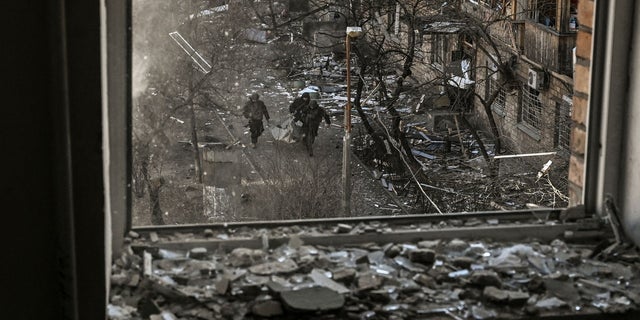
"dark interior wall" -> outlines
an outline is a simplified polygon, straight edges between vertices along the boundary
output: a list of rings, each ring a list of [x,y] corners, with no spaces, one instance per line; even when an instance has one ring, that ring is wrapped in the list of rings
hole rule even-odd
[[[101,37],[100,0],[65,0],[65,31],[67,38],[66,44],[69,122],[70,151],[71,155],[70,159],[72,176],[71,185],[74,236],[75,268],[77,291],[77,307],[79,319],[95,319],[104,318],[106,297],[105,286],[105,234],[102,130]]]
[[[6,245],[2,255],[3,266],[2,278],[9,282],[9,300],[3,299],[2,306],[10,306],[8,314],[1,317],[20,319],[33,319],[44,318],[49,315],[62,315],[61,305],[55,300],[58,290],[56,280],[56,256],[54,218],[53,214],[56,201],[53,195],[54,175],[52,163],[54,150],[53,141],[54,134],[47,91],[51,78],[51,64],[47,56],[36,53],[49,52],[50,48],[47,43],[47,6],[45,1],[17,1],[8,3],[4,10],[3,23],[14,28],[3,30],[15,30],[15,26],[26,26],[19,32],[6,32],[3,41],[2,71],[4,95],[9,97],[9,103],[3,103],[2,122],[2,156],[5,170],[2,179],[2,196],[12,209],[5,211],[6,220],[3,224],[6,231],[2,233]],[[37,300],[37,307],[32,306]]]
[[[10,99],[3,104],[2,125],[2,157],[5,163],[1,186],[3,197],[10,207],[4,209],[3,287],[4,291],[2,319],[105,319],[105,269],[101,109],[99,1],[62,0],[8,1],[3,8],[3,51],[2,68],[4,96]]]

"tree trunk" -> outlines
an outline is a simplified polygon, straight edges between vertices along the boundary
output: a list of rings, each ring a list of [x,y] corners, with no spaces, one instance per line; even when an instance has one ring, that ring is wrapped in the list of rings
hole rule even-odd
[[[496,154],[501,152],[501,139],[495,119],[491,107],[493,103],[499,94],[501,90],[506,86],[506,82],[502,82],[499,87],[499,89],[492,93],[490,97],[486,101],[482,99],[479,95],[478,97],[482,105],[489,122],[491,131],[494,136],[495,140],[495,152]]]
[[[397,80],[397,85],[393,94],[393,100],[387,105],[387,109],[392,117],[392,133],[394,137],[400,144],[406,155],[409,160],[410,164],[414,165],[418,163],[413,154],[410,146],[401,128],[401,117],[393,105],[393,104],[399,97],[403,87],[404,80],[412,74],[411,68],[413,67],[413,64],[415,52],[415,32],[408,32],[408,47],[406,57],[403,66],[403,72]],[[409,26],[412,31],[414,24],[412,20]]]
[[[160,207],[160,191],[164,183],[164,178],[153,178],[148,184],[149,192],[149,196],[151,215],[151,223],[154,225],[161,225],[165,224],[163,218],[163,213]]]
[[[148,184],[148,161],[141,161],[141,163],[137,165],[134,174],[134,182],[133,187],[134,193],[137,198],[143,198],[145,191],[145,185]]]
[[[490,176],[496,176],[496,172],[494,163],[491,162],[485,146],[474,127],[472,127],[470,123],[465,116],[464,116],[461,112],[460,117],[465,126],[467,126],[471,132],[474,138],[478,144],[482,155],[486,162],[490,172],[489,173]]]
[[[356,88],[356,97],[354,100],[354,105],[368,134],[370,135],[374,142],[374,155],[380,159],[385,159],[389,162],[391,162],[396,173],[401,174],[404,170],[404,166],[401,159],[400,150],[396,150],[395,148],[391,148],[391,156],[387,152],[387,148],[385,144],[385,139],[389,145],[393,145],[392,141],[389,141],[393,138],[387,135],[382,135],[374,129],[370,122],[368,117],[362,108],[361,100],[364,84],[360,76]],[[367,67],[363,62],[360,72],[363,75]],[[363,59],[360,61],[367,61]]]
[[[191,138],[193,147],[195,164],[195,173],[197,177],[199,183],[203,182],[201,159],[198,144],[197,128],[196,125],[195,107],[192,105],[190,106],[191,118]]]
[[[149,147],[148,143],[144,143],[138,142],[134,142],[135,147],[134,150],[133,173],[133,190],[136,197],[140,198],[144,197],[145,191],[148,187],[150,179],[148,167],[150,162],[149,153]]]

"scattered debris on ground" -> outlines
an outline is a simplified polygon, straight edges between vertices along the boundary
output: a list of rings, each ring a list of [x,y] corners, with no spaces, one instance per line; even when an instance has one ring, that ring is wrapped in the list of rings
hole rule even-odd
[[[381,243],[371,242],[350,244],[338,241],[339,245],[313,245],[305,242],[306,236],[388,234],[412,228],[425,230],[442,228],[440,223],[411,224],[401,227],[378,221],[355,223],[320,224],[312,226],[283,226],[272,229],[232,228],[191,233],[130,233],[125,253],[112,266],[110,302],[108,310],[110,319],[253,319],[264,318],[297,319],[304,317],[315,319],[463,319],[522,318],[575,315],[601,315],[637,312],[640,305],[640,256],[637,248],[621,245],[604,249],[611,242],[571,242],[558,238],[551,240],[498,241],[489,239],[467,239],[463,237]],[[477,228],[489,220],[473,218],[441,224],[451,226]],[[260,247],[246,242],[252,248],[240,246],[229,248],[210,240],[235,240],[234,245],[242,243],[243,239],[259,239]],[[280,235],[289,240],[278,245],[271,239]]]

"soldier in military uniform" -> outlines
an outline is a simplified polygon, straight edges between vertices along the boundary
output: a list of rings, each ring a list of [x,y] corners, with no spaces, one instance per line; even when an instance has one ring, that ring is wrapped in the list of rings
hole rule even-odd
[[[301,95],[301,97],[294,99],[294,101],[290,104],[289,108],[289,112],[294,115],[293,116],[293,121],[295,122],[299,120],[302,121],[303,119],[303,112],[307,110],[305,109],[307,108],[310,101],[310,96],[308,92],[306,92]]]
[[[264,102],[259,99],[259,95],[257,93],[253,93],[250,97],[250,99],[245,105],[243,109],[243,116],[249,120],[249,125],[251,136],[251,147],[256,148],[258,138],[264,130],[262,119],[264,117],[267,121],[267,128],[269,124],[270,117]]]
[[[323,108],[319,107],[316,101],[312,100],[309,104],[304,113],[306,118],[303,121],[303,128],[304,136],[303,141],[307,149],[309,156],[313,156],[313,145],[315,138],[318,134],[318,130],[319,126],[324,118],[327,128],[331,123],[330,118],[326,112]]]

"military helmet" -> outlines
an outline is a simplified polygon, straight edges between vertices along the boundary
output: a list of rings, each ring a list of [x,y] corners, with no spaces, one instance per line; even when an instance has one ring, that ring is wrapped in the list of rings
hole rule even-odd
[[[252,95],[251,93],[250,99],[253,100],[258,100],[259,98],[259,94],[255,93],[253,93]]]

